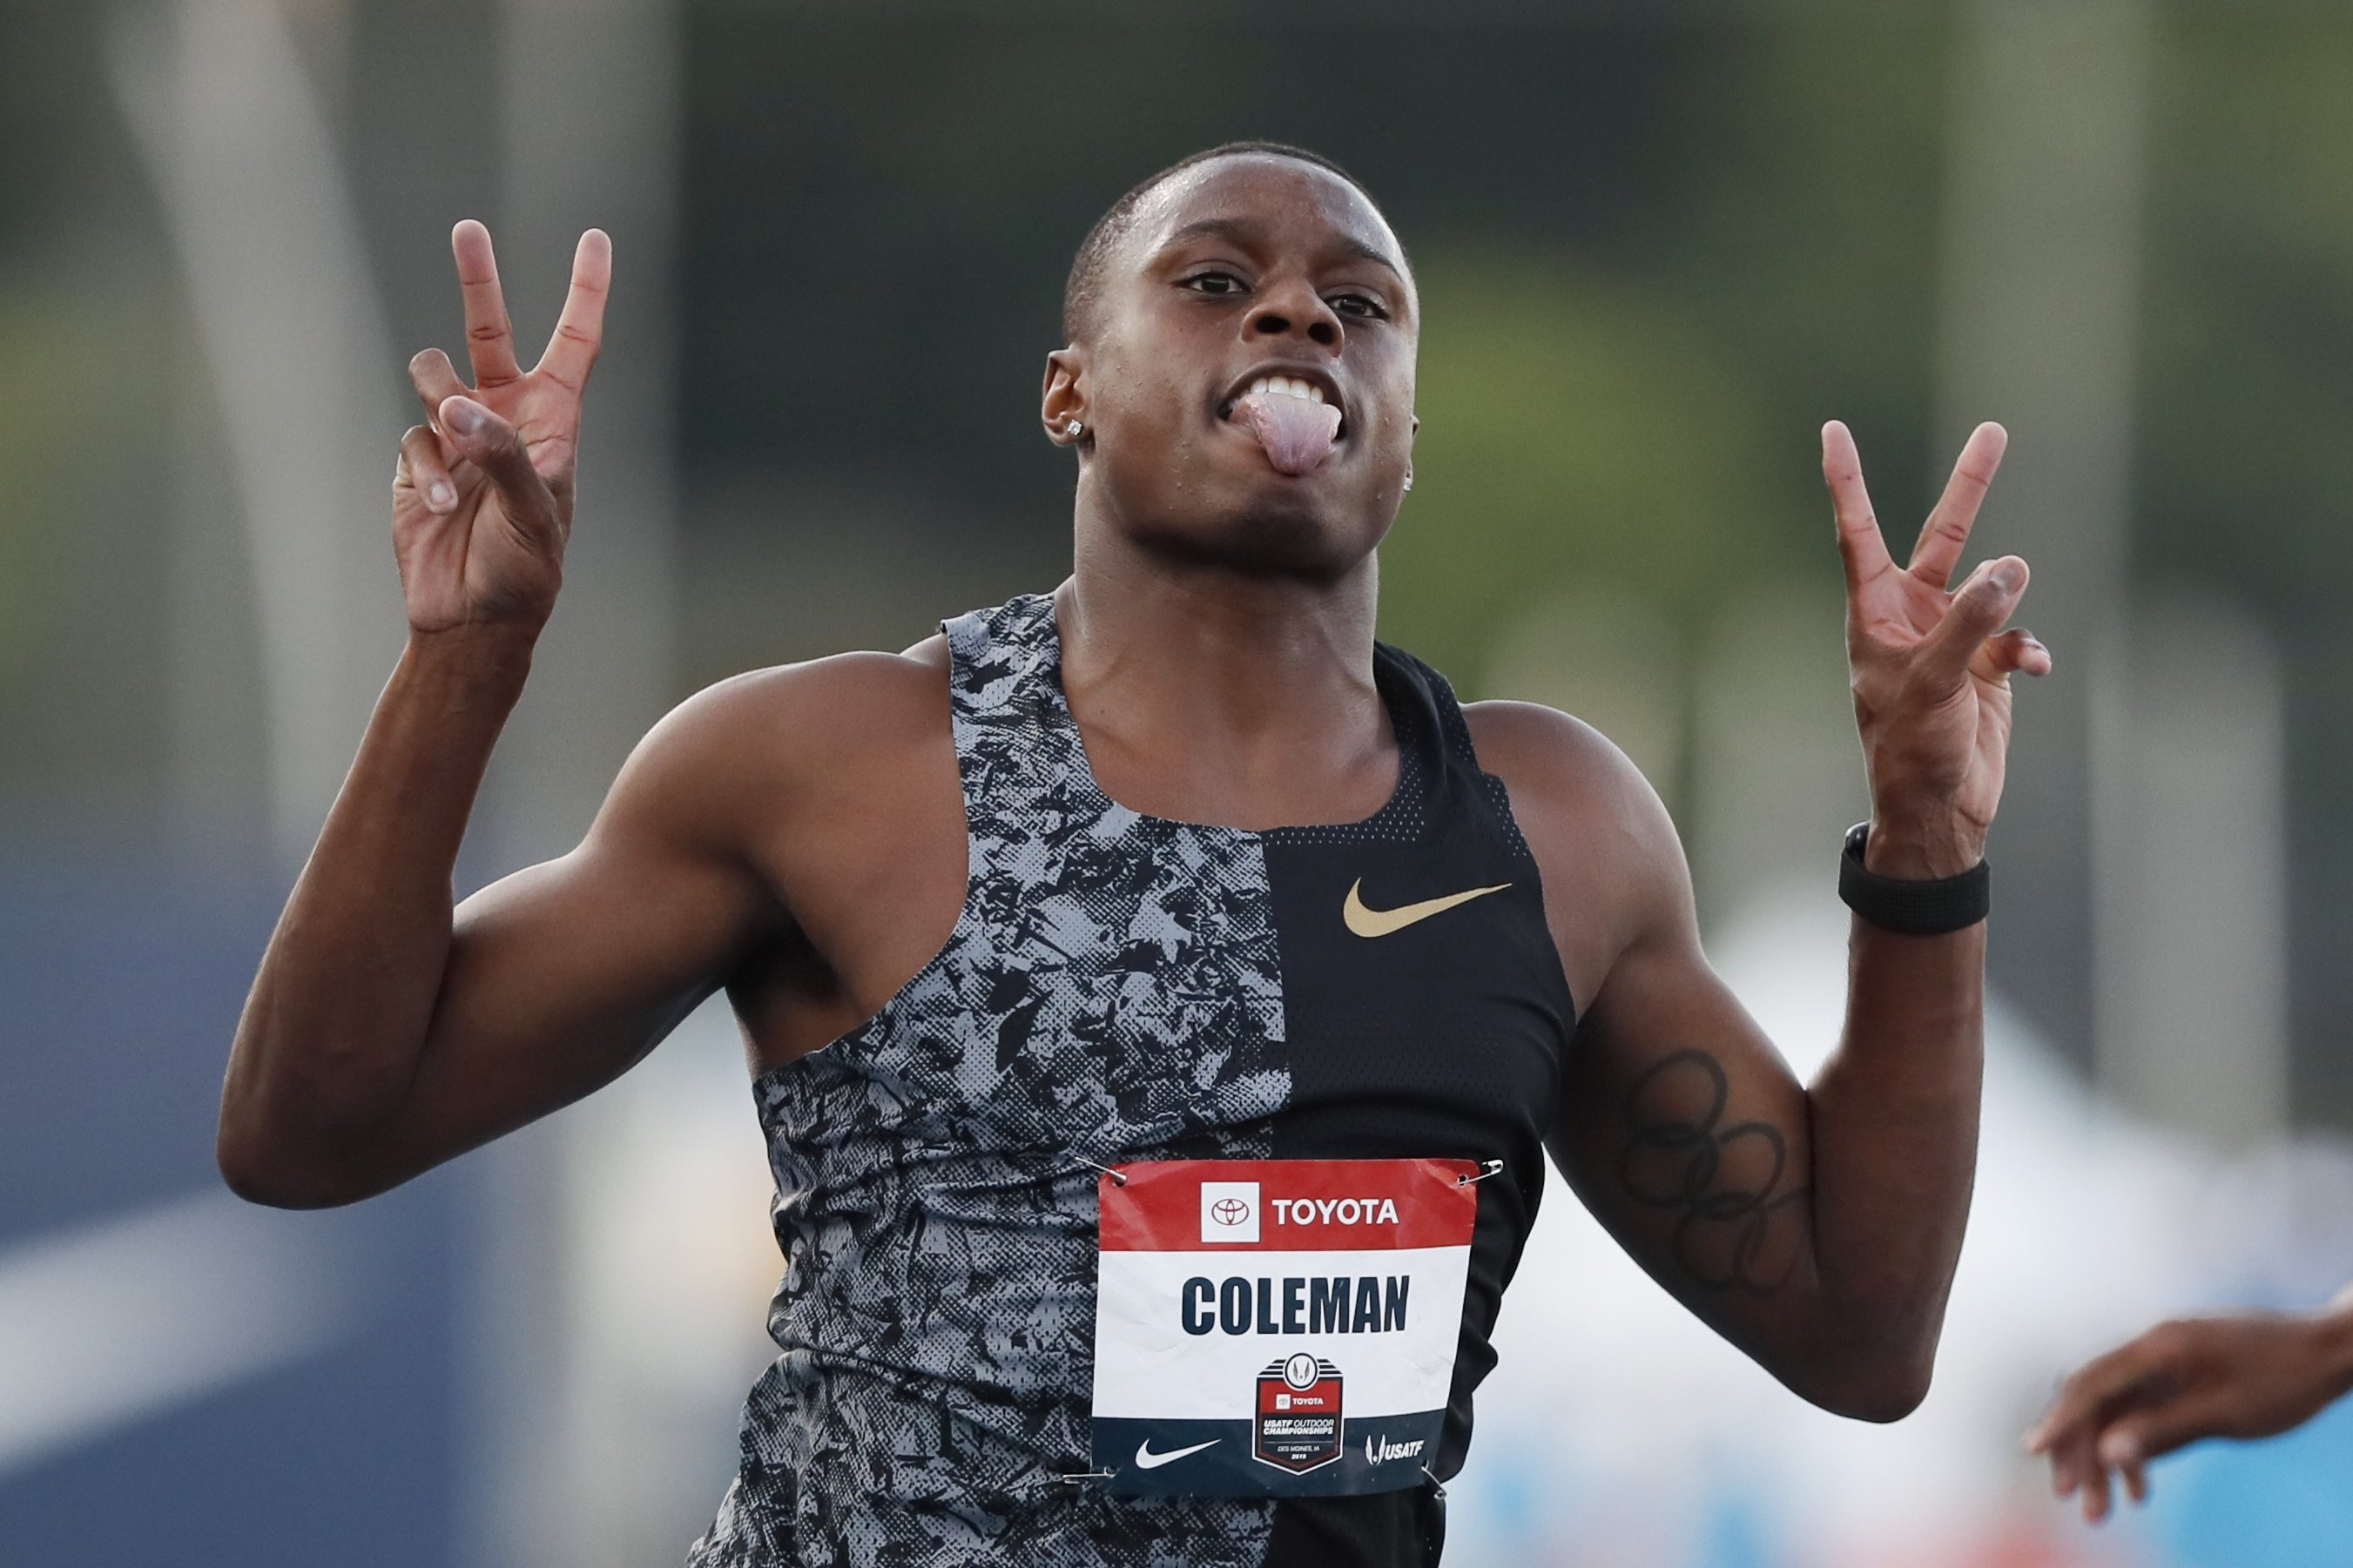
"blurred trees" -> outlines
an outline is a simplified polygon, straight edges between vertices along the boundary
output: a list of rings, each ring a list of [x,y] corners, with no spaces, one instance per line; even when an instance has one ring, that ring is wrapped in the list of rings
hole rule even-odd
[[[177,349],[168,265],[139,188],[100,70],[99,17],[75,8],[16,4],[0,14],[0,798],[13,816],[76,816],[101,836],[139,831],[159,801],[169,717],[160,681],[170,415],[165,375]]]
[[[691,0],[687,22],[680,414],[686,562],[680,684],[840,642],[913,640],[934,616],[1050,580],[1066,546],[1070,467],[1036,435],[1033,396],[1071,250],[1094,216],[1134,179],[1198,146],[1240,135],[1292,139],[1337,156],[1380,196],[1422,269],[1427,308],[1419,481],[1385,559],[1384,630],[1479,691],[1553,605],[1625,602],[1627,637],[1683,683],[1744,595],[1835,580],[1813,432],[1833,414],[1856,426],[1882,511],[1902,533],[1944,472],[1932,412],[1950,33],[1942,5],[1205,5],[1180,16],[913,0],[884,6]],[[2267,616],[2289,654],[2296,1013],[2311,1110],[2353,1121],[2346,1035],[2353,1030],[2353,921],[2334,893],[2353,865],[2353,16],[2284,4],[2165,10],[2150,191],[2135,527],[2136,574],[2226,590]],[[179,458],[221,411],[188,412],[172,267],[104,80],[104,8],[13,4],[0,61],[0,783],[19,819],[104,797],[134,817],[170,795],[169,508],[195,482]],[[496,199],[478,53],[493,40],[486,5],[345,0],[336,103],[397,322],[454,321],[436,225]],[[467,128],[421,140],[403,119],[422,104]]]
[[[2352,18],[2340,12],[2211,6],[2178,16],[2162,33],[2147,269],[2134,575],[2149,591],[2182,584],[2238,598],[2262,616],[2283,647],[2287,688],[2291,999],[2297,1062],[2294,1102],[2298,1120],[2353,1122],[2353,920],[2339,891],[2353,876],[2353,180]],[[2167,657],[2194,664],[2202,651],[2187,637]]]

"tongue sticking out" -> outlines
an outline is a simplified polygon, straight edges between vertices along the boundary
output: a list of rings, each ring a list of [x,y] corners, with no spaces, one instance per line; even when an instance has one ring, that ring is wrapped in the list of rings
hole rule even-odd
[[[1343,417],[1338,406],[1301,397],[1256,392],[1242,398],[1235,408],[1235,417],[1254,432],[1274,468],[1287,475],[1297,476],[1312,472],[1328,458]]]

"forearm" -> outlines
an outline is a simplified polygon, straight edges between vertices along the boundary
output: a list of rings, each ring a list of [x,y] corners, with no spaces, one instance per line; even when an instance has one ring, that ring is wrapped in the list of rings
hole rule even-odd
[[[1808,1091],[1811,1247],[1821,1343],[1840,1348],[1841,1362],[1867,1382],[1890,1381],[1916,1398],[1926,1384],[1965,1229],[1974,1175],[1981,1080],[1984,926],[1935,937],[1901,936],[1857,920],[1851,942],[1849,1011],[1841,1044]]]
[[[466,630],[414,636],[379,700],[355,761],[269,942],[238,1026],[225,1089],[219,1143],[223,1170],[239,1189],[284,1199],[288,1173],[324,1166],[380,1129],[398,1110],[414,1078],[439,994],[451,936],[453,865],[494,742],[525,681],[533,639],[527,631]]]
[[[1905,1415],[1925,1394],[1973,1187],[1982,1062],[1983,925],[1918,937],[1857,921],[1852,936],[1847,1021],[1840,1046],[1810,1086],[1801,1085],[1701,952],[1687,868],[1670,818],[1645,789],[1626,789],[1597,807],[1572,801],[1530,836],[1539,857],[1574,867],[1618,919],[1601,927],[1600,963],[1576,942],[1583,908],[1559,911],[1565,968],[1599,978],[1564,1076],[1556,1150],[1577,1191],[1633,1256],[1709,1323],[1804,1396],[1841,1414],[1885,1421]],[[1874,809],[1862,868],[1893,881],[1941,881],[1978,865],[2000,797],[2010,724],[2010,674],[2049,670],[2049,652],[2027,632],[2002,629],[2027,582],[2024,563],[2002,557],[1951,585],[1968,530],[2005,438],[1989,424],[1974,433],[1907,568],[1888,556],[1844,426],[1824,427],[1824,458],[1845,569],[1850,682]],[[1964,886],[1913,900],[1888,892],[1890,919],[1927,927],[1971,914]]]

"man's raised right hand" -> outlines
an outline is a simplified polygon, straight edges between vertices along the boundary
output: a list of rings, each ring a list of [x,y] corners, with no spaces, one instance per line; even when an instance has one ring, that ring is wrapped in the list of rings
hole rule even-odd
[[[475,384],[469,389],[439,348],[418,353],[408,368],[428,420],[405,433],[394,488],[393,532],[409,626],[417,635],[493,626],[535,633],[553,609],[572,521],[576,450],[583,392],[598,351],[611,270],[610,239],[599,229],[582,235],[560,321],[538,364],[526,374],[518,364],[489,232],[470,218],[457,225],[452,235]]]

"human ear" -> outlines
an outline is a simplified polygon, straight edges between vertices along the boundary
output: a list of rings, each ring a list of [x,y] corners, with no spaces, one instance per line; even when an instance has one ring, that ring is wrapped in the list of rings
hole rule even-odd
[[[1082,384],[1084,373],[1083,351],[1071,347],[1055,351],[1048,356],[1041,397],[1040,418],[1049,439],[1061,446],[1076,446],[1087,438],[1085,395]]]

